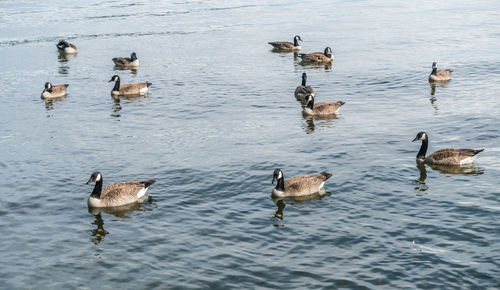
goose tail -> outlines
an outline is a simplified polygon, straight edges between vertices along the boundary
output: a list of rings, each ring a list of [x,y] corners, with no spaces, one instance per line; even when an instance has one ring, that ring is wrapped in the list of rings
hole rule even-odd
[[[341,101],[336,102],[339,103],[341,106],[345,104],[345,102]]]
[[[325,180],[329,179],[332,175],[332,174],[325,172],[323,172],[319,173],[325,177]]]
[[[149,87],[153,84],[150,82],[146,82],[148,88]]]

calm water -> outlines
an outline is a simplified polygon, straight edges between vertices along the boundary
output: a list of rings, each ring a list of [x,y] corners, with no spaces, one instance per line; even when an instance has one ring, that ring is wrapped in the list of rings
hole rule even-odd
[[[275,288],[500,288],[500,113],[500,2],[449,1],[444,2],[354,1],[182,1],[145,2],[121,1],[87,1],[76,6],[70,1],[0,1],[0,81],[3,86],[0,105],[0,247],[1,251],[0,288]],[[84,184],[95,170],[102,171],[105,184],[132,179],[157,179],[148,192],[150,200],[125,212],[89,212],[85,202],[93,187]],[[272,173],[277,166],[283,169],[285,177],[328,170],[334,176],[324,184],[328,194],[320,199],[275,201],[270,197]],[[422,129],[430,135],[430,152],[442,148],[485,148],[473,167],[459,172],[415,165],[415,157],[420,145],[411,141]],[[317,101],[346,101],[337,119],[306,119],[293,93],[304,70],[317,93]],[[273,53],[267,41],[290,40],[297,33],[303,38],[303,52],[321,51],[331,45],[336,58],[333,67],[304,67],[289,53]],[[111,83],[106,82],[117,73],[124,83],[150,80],[153,84],[147,97],[115,101],[110,97]],[[39,98],[44,82],[70,83],[68,97],[47,104]],[[433,60],[442,68],[454,69],[452,82],[431,88],[427,79]],[[137,71],[116,71],[110,58],[129,55],[135,50],[142,65]],[[70,60],[59,59],[55,45],[62,38],[76,44],[80,53]]]

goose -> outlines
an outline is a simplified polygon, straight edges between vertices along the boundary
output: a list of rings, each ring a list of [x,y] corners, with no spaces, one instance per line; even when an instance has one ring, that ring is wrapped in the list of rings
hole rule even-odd
[[[301,41],[303,40],[297,34],[294,38],[294,42],[292,43],[293,42],[282,41],[268,42],[268,44],[272,45],[274,50],[275,49],[285,51],[298,51],[302,49],[298,43],[299,39]]]
[[[276,179],[277,183],[273,191],[273,197],[289,197],[304,196],[313,194],[318,192],[323,189],[324,182],[332,176],[332,174],[325,172],[315,174],[311,174],[302,176],[295,176],[285,180],[281,169],[277,168],[273,173],[273,177],[272,184]]]
[[[445,70],[437,70],[437,66],[436,62],[433,62],[432,67],[432,71],[430,75],[429,76],[429,81],[447,81],[451,80],[451,76],[452,70],[447,69]]]
[[[135,52],[133,52],[130,57],[131,58],[117,57],[113,58],[112,60],[118,68],[119,67],[126,67],[135,68],[139,66],[139,60],[138,60]]]
[[[314,103],[314,93],[310,94],[308,94],[305,98],[307,103],[303,110],[305,114],[314,116],[329,115],[335,114],[339,111],[341,106],[345,104],[346,103],[341,101],[335,102],[326,102]]]
[[[140,201],[138,200],[145,195],[148,187],[156,181],[152,179],[144,181],[135,181],[121,182],[108,185],[106,188],[102,189],[103,180],[101,172],[93,172],[86,184],[90,184],[91,182],[95,182],[94,188],[88,199],[88,206],[101,208],[104,207],[113,207],[125,205]]]
[[[470,164],[476,159],[476,155],[485,149],[474,150],[476,149],[442,149],[435,152],[425,157],[427,151],[428,145],[428,137],[427,133],[423,132],[419,132],[413,141],[422,140],[422,144],[420,149],[416,157],[417,160],[431,165],[439,165],[450,166]]]
[[[133,84],[124,84],[120,85],[120,78],[118,75],[114,75],[109,82],[115,82],[115,84],[111,92],[112,96],[129,95],[143,95],[147,93],[148,89],[148,87],[152,85],[152,83],[148,82],[144,82]]]
[[[66,54],[75,54],[77,53],[77,49],[76,46],[64,40],[60,40],[57,46],[59,53]]]
[[[302,81],[301,85],[296,87],[294,94],[296,98],[299,98],[304,96],[304,95],[312,93],[313,94],[315,93],[312,87],[310,86],[306,86],[306,84],[307,76],[305,72],[302,75]]]
[[[53,85],[49,82],[45,82],[45,88],[41,95],[42,100],[43,99],[52,99],[62,97],[66,95],[66,88],[70,85],[68,84]]]
[[[326,47],[323,53],[319,52],[310,53],[306,54],[302,53],[300,55],[303,61],[319,63],[329,63],[333,61],[334,57],[332,51],[330,47]]]

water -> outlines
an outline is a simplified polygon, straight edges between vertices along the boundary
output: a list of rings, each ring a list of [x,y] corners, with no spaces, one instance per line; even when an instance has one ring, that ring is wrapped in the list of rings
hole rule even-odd
[[[500,288],[500,233],[499,148],[500,5],[496,0],[471,4],[467,1],[421,2],[284,1],[274,2],[202,1],[180,2],[90,1],[76,5],[65,1],[4,1],[0,3],[1,112],[0,149],[0,219],[2,262],[0,268],[0,288],[329,288]],[[134,179],[157,179],[148,192],[149,200],[124,212],[89,212],[85,203],[93,187],[84,183],[96,169],[102,172],[105,184]],[[274,201],[270,196],[273,169],[282,167],[285,177],[323,171],[334,174],[325,184],[328,194],[320,199]],[[410,142],[422,129],[430,135],[430,153],[441,148],[486,148],[472,167],[459,172],[417,166],[414,159],[420,145]],[[337,119],[306,119],[292,93],[306,71],[319,101],[346,101]],[[304,67],[290,54],[272,53],[268,41],[291,40],[296,33],[303,38],[303,52],[320,51],[330,45],[336,58],[333,67]],[[153,85],[147,98],[112,100],[108,80],[118,73],[124,82],[151,81]],[[67,97],[47,104],[39,98],[45,82],[70,84]],[[430,86],[427,79],[433,60],[442,68],[454,69],[453,80],[445,85]],[[137,71],[115,70],[110,58],[129,55],[134,50],[142,64]],[[80,53],[70,60],[59,59],[54,45],[63,38],[77,45]]]

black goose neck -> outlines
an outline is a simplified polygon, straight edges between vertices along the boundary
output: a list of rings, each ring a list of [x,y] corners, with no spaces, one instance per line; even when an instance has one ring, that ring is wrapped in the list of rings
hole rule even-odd
[[[286,190],[284,188],[284,178],[283,176],[278,179],[277,180],[277,184],[275,188],[277,190],[282,191]]]
[[[308,102],[306,105],[306,107],[312,110],[313,110],[314,104],[314,99],[313,99],[309,101]]]
[[[432,69],[431,75],[436,75],[437,73],[437,67],[436,67]]]
[[[294,38],[294,46],[299,46],[298,41],[298,39],[296,38]]]
[[[102,177],[101,178],[99,181],[96,181],[93,191],[91,194],[91,197],[95,198],[100,199],[102,190],[102,186],[103,182]]]
[[[120,85],[120,79],[117,79],[115,82],[115,84],[113,88],[113,91],[119,91]]]
[[[304,73],[302,76],[302,85],[301,83],[302,86],[306,86],[307,77]]]
[[[416,157],[418,159],[425,159],[425,157],[428,147],[428,139],[426,138],[422,140],[422,143],[419,151]]]

